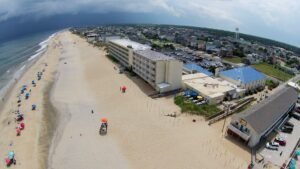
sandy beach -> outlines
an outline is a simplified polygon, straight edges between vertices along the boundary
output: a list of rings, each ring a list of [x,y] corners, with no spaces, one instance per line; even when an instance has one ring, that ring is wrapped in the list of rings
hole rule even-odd
[[[245,168],[249,162],[250,156],[248,152],[239,148],[233,143],[224,138],[217,127],[211,127],[200,117],[190,116],[184,114],[176,118],[164,116],[181,110],[173,102],[173,98],[152,99],[146,95],[152,92],[151,88],[137,77],[133,77],[124,74],[120,74],[114,69],[115,65],[105,57],[106,52],[90,45],[83,39],[66,32],[62,41],[64,51],[60,65],[58,69],[59,75],[53,91],[52,101],[58,110],[61,117],[59,129],[53,141],[49,158],[50,168],[122,168],[144,168],[148,169],[161,168],[176,168],[180,169],[205,168]],[[107,117],[109,121],[108,135],[102,137],[98,133],[101,117]],[[128,86],[128,91],[124,94],[119,91],[121,85]],[[192,119],[197,119],[196,123],[192,123]],[[93,115],[90,110],[95,111]]]
[[[66,31],[57,35],[50,43],[47,52],[26,73],[19,81],[9,97],[1,114],[0,132],[2,137],[0,141],[1,158],[4,159],[7,153],[12,149],[16,154],[17,165],[11,168],[33,169],[37,168],[62,169],[141,169],[214,169],[218,168],[233,169],[245,169],[250,160],[250,153],[242,148],[222,136],[221,130],[222,122],[209,127],[202,117],[180,114],[180,109],[173,102],[173,97],[153,99],[146,95],[153,92],[150,86],[137,77],[133,77],[126,74],[120,74],[114,69],[116,65],[105,56],[107,52],[89,44],[83,39]],[[25,115],[26,128],[18,138],[15,132],[16,124],[12,121],[15,115],[11,113],[17,105],[17,95],[21,85],[30,83],[38,71],[46,67],[45,75],[35,88],[32,88],[32,95],[29,100],[22,102],[21,109]],[[99,136],[100,118],[107,117],[109,121],[108,134],[104,136]],[[32,102],[38,105],[38,109],[34,112],[30,110]],[[127,93],[121,93],[119,88],[124,85],[128,88]],[[175,112],[180,115],[176,118],[165,116]],[[2,161],[0,168],[6,168]],[[48,63],[47,68],[43,63]],[[191,121],[196,118],[196,123]],[[9,146],[12,141],[13,145]]]
[[[3,105],[0,116],[0,136],[1,134],[0,145],[1,159],[0,168],[7,168],[5,164],[5,159],[10,151],[15,151],[16,165],[11,167],[23,169],[33,169],[46,168],[47,163],[48,149],[50,144],[49,137],[51,134],[51,130],[54,129],[52,117],[55,113],[49,106],[50,101],[48,97],[51,86],[54,80],[54,76],[57,69],[60,49],[59,48],[59,33],[56,37],[51,39],[49,43],[48,49],[23,75],[20,79],[16,79],[15,84],[4,99]],[[16,136],[16,127],[20,126],[15,121],[16,111],[19,110],[24,116],[25,129],[22,131],[20,136]],[[21,88],[24,85],[28,85],[27,92],[31,93],[29,99],[25,100],[25,94],[21,95],[21,106],[18,108],[18,103],[17,103]],[[36,76],[37,72],[41,72],[45,69],[41,80],[38,81]],[[37,105],[37,110],[32,111],[31,108],[32,103]],[[37,83],[35,88],[31,83],[33,79]],[[48,66],[45,66],[46,62]]]

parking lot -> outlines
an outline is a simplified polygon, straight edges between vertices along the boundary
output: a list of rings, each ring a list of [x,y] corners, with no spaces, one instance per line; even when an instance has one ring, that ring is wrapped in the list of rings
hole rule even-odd
[[[272,150],[265,148],[264,148],[259,152],[264,158],[265,163],[268,162],[269,162],[275,165],[280,166],[287,161],[290,156],[291,153],[295,147],[299,139],[300,135],[300,121],[297,120],[293,118],[290,118],[288,121],[294,124],[294,128],[292,133],[290,134],[281,132],[280,130],[279,135],[283,137],[286,141],[286,145],[284,146],[279,146],[278,150]]]

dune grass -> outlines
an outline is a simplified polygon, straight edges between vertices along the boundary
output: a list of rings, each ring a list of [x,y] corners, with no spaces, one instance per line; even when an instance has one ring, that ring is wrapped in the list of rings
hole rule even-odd
[[[174,100],[175,104],[179,106],[181,108],[181,112],[186,113],[194,114],[197,115],[201,115],[207,117],[209,117],[220,112],[221,110],[215,105],[211,105],[207,104],[201,105],[199,106],[194,103],[190,100],[186,99],[184,96],[180,95],[179,95],[174,98]]]

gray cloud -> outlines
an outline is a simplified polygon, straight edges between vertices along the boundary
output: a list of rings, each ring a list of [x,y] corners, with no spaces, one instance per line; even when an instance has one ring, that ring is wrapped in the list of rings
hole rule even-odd
[[[245,32],[260,35],[265,35],[260,32],[267,32],[269,28],[274,32],[280,33],[280,38],[286,41],[288,36],[298,36],[300,40],[298,33],[300,29],[300,24],[297,22],[300,17],[300,0],[211,0],[0,0],[0,22],[11,18],[26,15],[30,15],[36,18],[42,18],[46,16],[50,16],[60,14],[94,13],[122,12],[137,13],[153,13],[162,15],[167,14],[172,16],[175,18],[193,20],[192,25],[197,25],[214,27],[224,29],[234,30],[235,27],[240,27],[240,30]],[[252,25],[254,23],[257,25]]]

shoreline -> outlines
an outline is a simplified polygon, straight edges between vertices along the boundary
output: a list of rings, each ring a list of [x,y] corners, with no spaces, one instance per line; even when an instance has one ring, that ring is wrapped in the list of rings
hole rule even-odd
[[[47,168],[47,162],[49,151],[50,141],[53,135],[56,124],[56,114],[57,114],[50,101],[51,94],[53,83],[54,85],[56,70],[56,63],[59,57],[58,51],[60,50],[56,42],[59,35],[59,33],[54,33],[48,37],[47,46],[44,51],[34,58],[26,61],[23,65],[26,67],[19,72],[17,79],[15,74],[13,83],[8,86],[5,93],[5,99],[2,103],[0,117],[0,135],[6,135],[6,137],[0,140],[0,146],[3,156],[10,151],[14,151],[16,154],[16,158],[17,162],[16,167],[27,169],[34,169]],[[21,112],[25,115],[24,121],[26,126],[20,137],[15,135],[14,129],[18,124],[13,121],[15,115],[10,112],[17,110],[16,109],[16,97],[20,92],[19,87],[25,84],[29,86],[27,87],[33,92],[30,92],[30,98],[26,100],[22,98],[21,106],[19,108]],[[43,74],[42,80],[36,80],[36,73],[43,69],[47,70]],[[31,104],[36,104],[38,108],[35,112],[31,110]],[[37,84],[36,88],[31,86],[31,80],[35,80]],[[0,165],[0,169],[5,166],[4,165]],[[49,66],[45,66],[46,62]],[[27,155],[31,153],[31,157]]]
[[[39,53],[37,53],[32,55],[24,62],[19,64],[15,69],[15,70],[12,75],[11,78],[8,83],[3,86],[0,90],[0,99],[1,97],[0,104],[0,112],[2,112],[2,110],[5,104],[6,104],[7,98],[11,97],[11,94],[13,90],[29,69],[37,63],[43,55],[47,52],[51,39],[55,37],[58,32],[55,32],[50,35],[44,40],[39,43],[39,46],[42,42],[43,44],[47,43],[47,45],[46,49],[41,46],[39,47],[41,48],[35,51]],[[36,56],[34,57],[32,59],[32,56]]]

